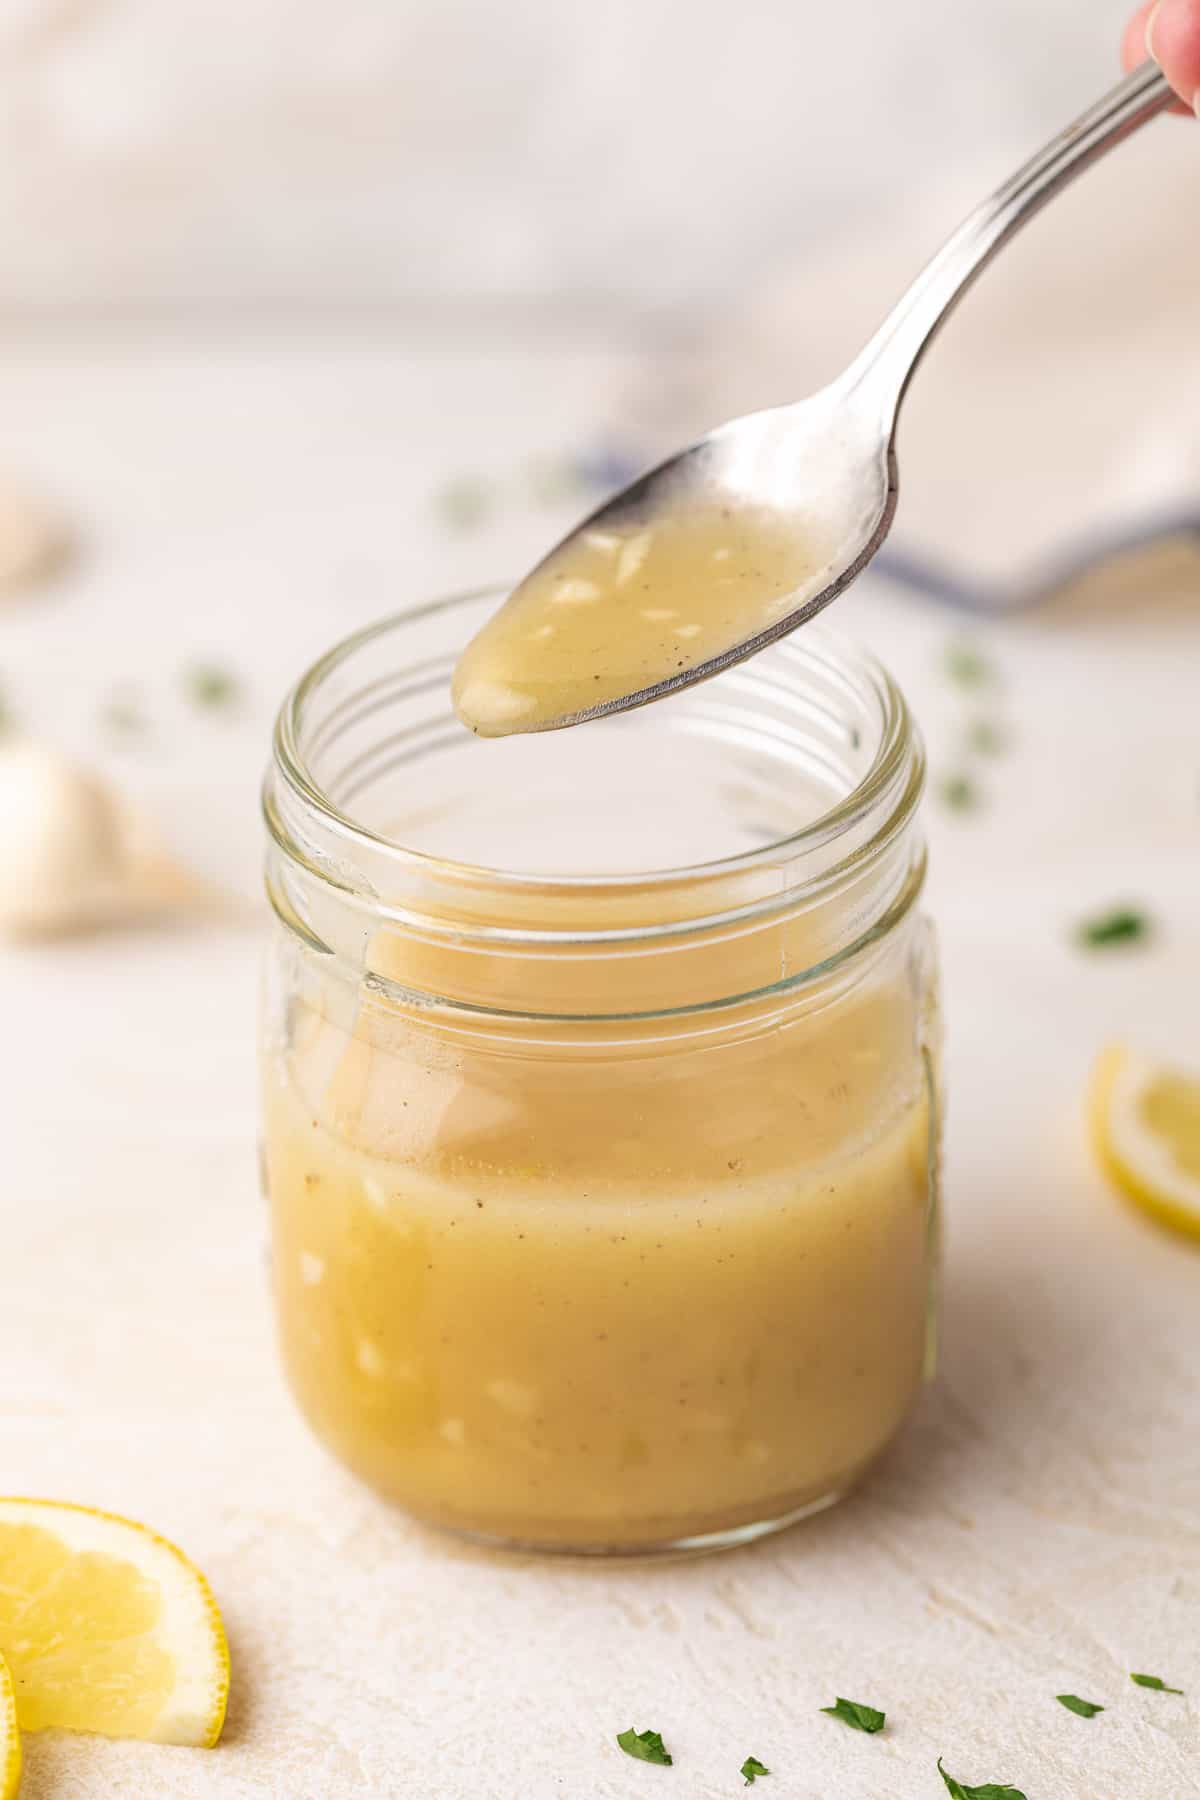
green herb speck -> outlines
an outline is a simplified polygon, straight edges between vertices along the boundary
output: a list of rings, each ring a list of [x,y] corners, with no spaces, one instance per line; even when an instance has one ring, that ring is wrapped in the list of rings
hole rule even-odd
[[[674,1760],[665,1748],[661,1734],[652,1730],[645,1730],[640,1733],[631,1728],[617,1735],[616,1741],[622,1750],[633,1759],[669,1767]]]
[[[446,483],[434,497],[434,510],[444,526],[453,532],[464,533],[479,529],[486,521],[493,509],[494,497],[491,487],[480,476],[462,475]]]
[[[1184,1690],[1167,1685],[1163,1679],[1157,1676],[1140,1673],[1132,1673],[1130,1679],[1138,1686],[1156,1691],[1177,1695],[1183,1694]]]
[[[953,642],[946,648],[944,662],[945,671],[948,677],[958,685],[966,687],[980,687],[989,683],[994,677],[993,666],[982,652],[970,642]]]
[[[1028,1800],[1024,1793],[1010,1785],[989,1783],[978,1786],[971,1786],[960,1782],[946,1772],[940,1757],[937,1766],[947,1790],[953,1800]]]
[[[966,740],[968,748],[976,753],[988,756],[998,755],[1007,748],[1008,736],[1003,727],[992,720],[984,718],[978,718],[971,721],[967,727]]]
[[[580,495],[584,484],[580,481],[579,473],[573,461],[565,456],[535,460],[526,466],[525,476],[529,493],[535,503],[547,507],[560,505],[575,499]]]
[[[1091,1718],[1103,1711],[1104,1707],[1071,1694],[1060,1694],[1055,1696],[1059,1703],[1068,1710],[1084,1718]]]
[[[746,1785],[752,1785],[759,1776],[769,1775],[770,1771],[759,1759],[749,1755],[744,1761],[740,1770]]]
[[[974,810],[980,805],[981,799],[980,791],[971,777],[963,773],[957,773],[943,778],[938,789],[940,800],[951,811],[962,813]]]
[[[854,1729],[873,1734],[883,1729],[886,1717],[885,1713],[865,1704],[838,1697],[834,1705],[821,1708],[821,1712],[839,1719]]]
[[[1145,913],[1129,907],[1117,907],[1106,913],[1096,915],[1080,923],[1075,932],[1076,943],[1085,948],[1100,948],[1146,940],[1151,934],[1150,920]]]
[[[182,677],[185,694],[197,706],[215,710],[229,707],[238,700],[240,689],[238,678],[231,670],[216,664],[200,663],[185,669]]]

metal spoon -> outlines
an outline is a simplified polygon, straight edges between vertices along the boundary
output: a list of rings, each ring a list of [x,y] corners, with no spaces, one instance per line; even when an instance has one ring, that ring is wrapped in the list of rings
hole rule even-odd
[[[1148,61],[1126,77],[971,213],[918,277],[858,357],[838,379],[806,400],[728,422],[643,476],[577,526],[512,593],[506,613],[550,562],[561,568],[585,533],[627,532],[678,519],[692,507],[754,520],[752,529],[786,532],[803,513],[835,516],[838,545],[814,584],[781,590],[797,604],[781,616],[762,605],[775,597],[746,585],[747,637],[714,648],[713,655],[628,693],[533,723],[533,730],[571,725],[654,701],[747,658],[810,619],[846,588],[877,552],[892,523],[897,501],[896,423],[906,387],[932,336],[979,273],[1028,219],[1103,153],[1170,105],[1176,97],[1156,64]],[[505,729],[532,728],[518,721]]]

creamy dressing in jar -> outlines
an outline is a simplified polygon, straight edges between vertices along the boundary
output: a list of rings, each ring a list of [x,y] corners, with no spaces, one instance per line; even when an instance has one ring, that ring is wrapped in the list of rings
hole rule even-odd
[[[896,1433],[929,1367],[937,1224],[937,1001],[930,942],[919,913],[921,756],[900,696],[877,668],[818,627],[672,702],[545,744],[534,737],[483,747],[445,718],[437,686],[484,601],[394,620],[326,657],[285,708],[268,796],[268,885],[280,924],[269,973],[263,1060],[264,1131],[280,1330],[289,1380],[313,1428],[361,1476],[426,1520],[496,1541],[589,1551],[638,1551],[738,1541],[830,1503],[853,1483]]]

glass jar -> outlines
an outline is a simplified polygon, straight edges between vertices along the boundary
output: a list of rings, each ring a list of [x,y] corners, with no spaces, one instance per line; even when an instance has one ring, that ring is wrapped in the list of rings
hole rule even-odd
[[[279,1328],[291,1388],[318,1437],[364,1479],[423,1519],[491,1542],[583,1552],[638,1552],[739,1542],[830,1504],[857,1481],[902,1424],[931,1360],[938,1185],[937,1008],[932,939],[917,909],[925,858],[917,819],[924,760],[901,694],[875,662],[820,625],[671,700],[571,732],[479,742],[454,720],[447,695],[454,656],[500,597],[475,594],[390,618],[335,648],[304,677],[282,707],[265,792],[268,892],[277,919],[264,996],[264,1137]]]

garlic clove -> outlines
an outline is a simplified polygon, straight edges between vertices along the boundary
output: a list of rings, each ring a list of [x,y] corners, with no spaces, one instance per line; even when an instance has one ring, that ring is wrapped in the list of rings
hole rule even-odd
[[[225,899],[167,852],[147,819],[121,798],[115,802],[121,846],[122,875],[120,883],[121,911],[124,916],[170,912],[177,909],[211,911],[226,911]]]
[[[170,858],[142,819],[102,781],[47,746],[26,738],[0,742],[0,935],[17,938],[73,932],[200,905],[210,899],[202,883]]]
[[[19,489],[5,478],[0,478],[0,595],[5,595],[52,572],[65,559],[68,549],[68,540],[61,521],[40,498]]]

